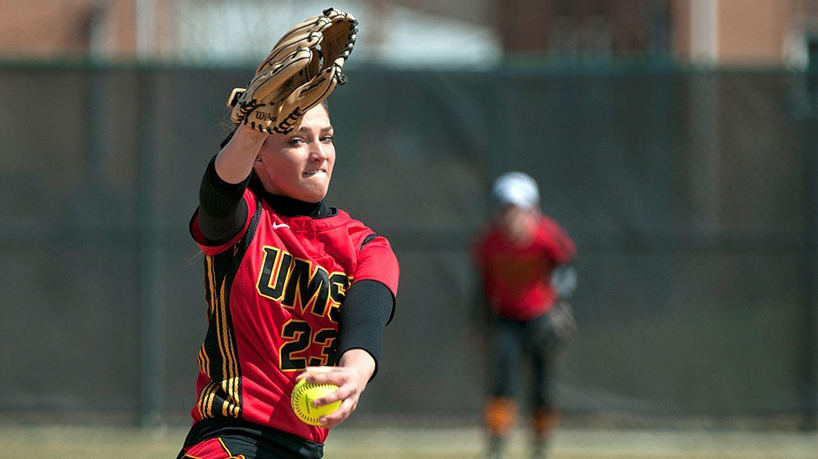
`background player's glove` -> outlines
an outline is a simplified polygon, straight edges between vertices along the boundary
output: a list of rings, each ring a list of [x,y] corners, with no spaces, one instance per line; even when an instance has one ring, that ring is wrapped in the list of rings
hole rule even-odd
[[[577,276],[575,268],[570,264],[564,264],[556,267],[551,275],[551,284],[560,299],[568,300],[576,290],[577,282]]]
[[[345,12],[330,8],[321,14],[297,25],[281,38],[264,61],[258,67],[255,75],[246,89],[236,87],[231,94],[227,106],[232,108],[231,119],[236,123],[250,124],[253,128],[269,133],[288,133],[299,127],[302,117],[307,111],[320,103],[339,85],[344,85],[346,78],[341,69],[354,48],[357,32],[357,20]]]
[[[525,343],[535,349],[543,349],[554,350],[562,346],[567,344],[574,339],[577,333],[577,326],[573,315],[573,311],[569,303],[565,301],[558,301],[548,313],[528,321],[524,324]]]
[[[566,301],[559,301],[554,306],[549,315],[554,331],[558,338],[560,343],[564,345],[568,343],[574,339],[578,332],[577,326],[571,305]]]

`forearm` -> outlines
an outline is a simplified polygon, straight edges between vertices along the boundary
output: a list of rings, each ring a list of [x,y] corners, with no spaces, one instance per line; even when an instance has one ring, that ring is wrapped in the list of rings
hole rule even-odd
[[[358,375],[358,385],[359,383],[362,391],[374,374],[376,368],[376,364],[374,359],[370,353],[362,349],[351,349],[343,354],[339,362],[339,366],[352,370]]]
[[[341,313],[339,325],[338,348],[339,355],[343,356],[350,351],[357,350],[363,351],[368,354],[374,363],[373,377],[376,372],[381,354],[382,337],[384,330],[391,318],[394,310],[394,297],[388,288],[380,282],[369,280],[363,280],[353,284],[348,290]]]
[[[559,298],[565,300],[569,299],[573,294],[576,289],[577,281],[577,274],[572,264],[565,264],[564,265],[560,265],[552,272],[551,283]]]
[[[215,166],[217,175],[228,184],[240,184],[252,173],[253,165],[264,142],[268,136],[268,134],[257,131],[247,125],[241,124],[236,130],[229,142],[225,145],[216,157]]]

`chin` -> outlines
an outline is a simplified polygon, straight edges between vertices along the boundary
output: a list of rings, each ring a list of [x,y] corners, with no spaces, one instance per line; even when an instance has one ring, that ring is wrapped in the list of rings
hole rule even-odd
[[[305,192],[299,197],[296,199],[307,202],[316,203],[324,199],[326,195],[326,191],[311,191],[309,192]]]

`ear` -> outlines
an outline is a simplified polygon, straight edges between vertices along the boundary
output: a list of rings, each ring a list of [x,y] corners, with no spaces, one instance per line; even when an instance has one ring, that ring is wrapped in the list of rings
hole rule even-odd
[[[253,162],[252,167],[253,171],[258,175],[261,173],[262,175],[265,171],[264,164],[260,158],[256,156],[256,158]]]

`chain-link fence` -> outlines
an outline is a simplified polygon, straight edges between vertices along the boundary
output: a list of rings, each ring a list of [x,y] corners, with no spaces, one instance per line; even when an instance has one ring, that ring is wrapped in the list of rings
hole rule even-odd
[[[363,397],[357,413],[406,421],[479,420],[483,390],[483,349],[470,320],[475,279],[466,247],[488,215],[487,188],[492,178],[507,170],[525,170],[540,182],[544,211],[560,222],[577,241],[579,284],[574,303],[581,335],[564,353],[559,381],[559,401],[566,414],[635,416],[761,416],[815,413],[818,199],[814,75],[767,72],[696,73],[667,70],[564,72],[512,69],[483,72],[430,72],[374,70],[350,71],[349,83],[329,98],[339,154],[328,203],[345,209],[391,240],[402,266],[397,315],[387,330],[381,371]],[[0,178],[5,198],[0,205],[0,311],[2,413],[18,416],[38,414],[184,420],[194,400],[195,354],[206,329],[201,257],[186,231],[202,172],[223,138],[226,95],[253,71],[7,67],[0,71],[0,136],[5,142]]]

